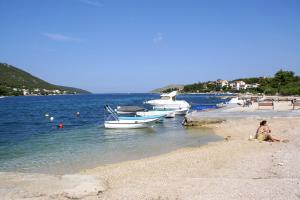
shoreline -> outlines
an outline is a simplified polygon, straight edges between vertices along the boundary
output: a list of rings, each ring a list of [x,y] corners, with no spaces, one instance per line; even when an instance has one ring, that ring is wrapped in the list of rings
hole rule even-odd
[[[248,141],[249,134],[256,130],[259,119],[241,119],[229,120],[219,124],[210,124],[209,127],[214,129],[216,134],[229,140],[210,143],[199,147],[184,148],[162,155],[136,160],[127,161],[84,170],[76,174],[57,176],[41,174],[1,173],[0,194],[7,199],[13,198],[58,199],[76,198],[81,199],[195,199],[201,198],[206,199],[251,199],[255,198],[278,199],[286,198],[295,199],[300,193],[298,189],[300,182],[300,176],[298,172],[299,154],[300,140],[298,139],[297,128],[300,124],[300,119],[270,118],[270,125],[273,131],[281,136],[285,135],[291,143],[275,143]],[[280,191],[273,190],[281,187]]]
[[[78,168],[76,171],[72,171],[71,174],[75,174],[80,173],[87,171],[92,170],[99,167],[103,167],[113,165],[117,165],[128,162],[134,162],[136,161],[158,157],[182,150],[198,148],[203,146],[207,146],[209,144],[222,141],[222,137],[214,133],[213,128],[207,127],[187,127],[186,125],[185,129],[189,129],[186,134],[194,134],[192,133],[188,133],[188,131],[200,131],[200,134],[209,135],[214,135],[213,137],[208,140],[206,139],[208,138],[200,138],[205,140],[200,142],[200,141],[196,144],[190,144],[186,146],[178,147],[175,149],[166,149],[160,152],[153,153],[141,156],[142,157],[124,159],[119,161],[111,161],[97,164],[94,166],[85,167],[81,167],[81,169]],[[48,172],[40,171],[15,171],[11,170],[7,171],[1,171],[0,169],[0,174],[3,173],[10,173],[31,174],[41,174],[59,176],[70,174],[71,173],[65,173],[46,171]],[[208,128],[210,130],[207,132]],[[216,137],[220,137],[218,138],[216,140]]]
[[[300,195],[300,175],[299,171],[300,155],[300,135],[299,131],[300,123],[300,110],[290,111],[290,104],[286,102],[277,102],[274,110],[258,110],[256,103],[248,107],[231,106],[221,109],[191,113],[186,116],[188,121],[197,122],[193,125],[200,125],[212,129],[213,133],[225,139],[221,141],[213,142],[201,146],[181,148],[167,153],[135,160],[130,160],[112,164],[98,166],[94,168],[81,170],[79,173],[60,175],[26,173],[0,172],[0,195],[7,199],[23,199],[27,198],[36,200],[59,199],[80,199],[84,200],[99,199],[111,200],[128,199],[212,199],[298,199]],[[288,143],[278,143],[260,142],[248,139],[255,134],[259,122],[263,119],[267,119],[273,135],[290,140]],[[218,119],[222,119],[210,123],[208,119]]]

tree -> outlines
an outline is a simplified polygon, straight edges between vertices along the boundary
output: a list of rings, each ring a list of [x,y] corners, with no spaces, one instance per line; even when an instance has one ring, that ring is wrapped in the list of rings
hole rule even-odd
[[[0,86],[0,96],[4,96],[8,95],[9,92],[8,91],[6,87],[2,86]]]
[[[296,77],[294,76],[294,72],[290,71],[286,71],[280,70],[274,75],[274,77],[272,81],[272,87],[277,88],[278,93],[280,93],[281,88],[291,83],[296,81]]]

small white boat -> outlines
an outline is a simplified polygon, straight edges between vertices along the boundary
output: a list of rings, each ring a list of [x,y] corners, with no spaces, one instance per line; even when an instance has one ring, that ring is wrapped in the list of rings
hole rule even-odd
[[[122,117],[118,116],[109,106],[105,105],[105,109],[110,113],[111,120],[108,120],[104,121],[104,126],[105,128],[116,129],[131,129],[142,128],[146,128],[150,126],[154,123],[162,119],[163,116],[161,115],[149,116],[140,116]]]
[[[162,94],[160,99],[151,100],[144,102],[146,103],[154,106],[154,109],[161,109],[170,110],[170,109],[175,111],[175,114],[181,115],[187,113],[190,107],[190,104],[183,100],[176,100],[177,91],[173,91],[173,92],[166,94]]]
[[[150,122],[152,123],[159,120],[159,119],[156,120],[152,119],[154,120],[149,120],[146,122],[131,120],[119,120],[105,121],[104,123],[104,127],[110,129],[131,129],[146,128],[150,126]]]
[[[144,123],[130,124],[127,123],[125,124],[114,121],[110,122],[111,121],[106,121],[108,122],[105,122],[104,126],[106,127],[104,128],[111,129],[133,129],[148,128],[149,126],[149,125]]]
[[[243,105],[244,104],[244,100],[240,99],[238,98],[240,97],[235,97],[231,99],[228,103],[229,104],[239,104]]]

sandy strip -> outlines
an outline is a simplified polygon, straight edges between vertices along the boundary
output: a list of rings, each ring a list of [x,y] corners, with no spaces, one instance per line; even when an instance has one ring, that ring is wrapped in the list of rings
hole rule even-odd
[[[59,176],[55,176],[39,174],[0,173],[0,195],[1,199],[77,199],[181,199],[300,199],[300,139],[299,134],[300,118],[272,118],[269,122],[274,134],[289,139],[290,143],[275,143],[248,141],[249,135],[255,133],[259,120],[251,118],[252,119],[237,119],[210,126],[219,135],[230,139],[197,148],[185,148],[166,154],[149,158],[109,165],[83,171],[78,174]]]

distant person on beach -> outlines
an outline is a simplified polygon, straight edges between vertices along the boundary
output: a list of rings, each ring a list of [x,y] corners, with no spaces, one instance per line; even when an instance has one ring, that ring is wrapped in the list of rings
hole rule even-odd
[[[257,128],[256,136],[255,138],[260,141],[264,141],[279,142],[282,140],[280,139],[275,137],[270,134],[271,132],[271,131],[268,125],[267,126],[267,122],[268,121],[264,120],[260,122],[260,125],[258,129]]]

